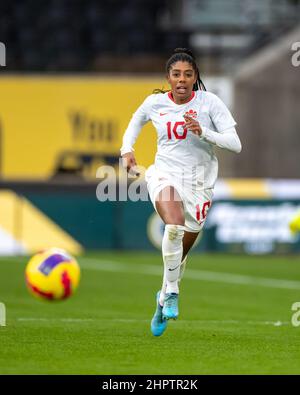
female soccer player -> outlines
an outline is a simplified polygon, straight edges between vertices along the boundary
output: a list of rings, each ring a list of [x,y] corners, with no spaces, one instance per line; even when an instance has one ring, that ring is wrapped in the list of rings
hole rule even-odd
[[[207,92],[200,78],[199,71],[192,53],[186,48],[177,48],[166,64],[166,77],[171,89],[167,92],[161,91],[148,96],[133,115],[123,137],[123,144],[121,148],[121,154],[128,171],[133,171],[136,164],[133,147],[143,125],[151,120],[157,131],[158,138],[157,151],[154,164],[147,169],[145,176],[150,197],[155,209],[165,224],[165,228],[162,243],[162,254],[164,265],[164,272],[162,288],[156,295],[156,310],[151,322],[151,331],[155,337],[163,334],[167,326],[168,319],[176,319],[178,315],[178,306],[179,284],[185,267],[187,255],[204,224],[208,210],[211,205],[218,169],[218,163],[214,150],[215,146],[238,153],[241,151],[241,144],[235,129],[236,122],[223,102],[213,93]]]

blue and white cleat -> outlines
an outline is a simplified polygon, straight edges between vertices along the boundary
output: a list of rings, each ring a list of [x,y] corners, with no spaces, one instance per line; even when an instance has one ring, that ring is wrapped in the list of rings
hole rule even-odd
[[[162,313],[163,317],[167,320],[170,319],[177,319],[179,314],[178,309],[178,294],[174,293],[167,293],[165,296],[164,307],[163,305]]]
[[[151,321],[151,331],[154,336],[161,336],[164,332],[166,330],[167,324],[167,320],[163,318],[162,312],[163,308],[159,303],[160,290],[159,292],[158,290],[156,297],[156,310],[154,315]]]

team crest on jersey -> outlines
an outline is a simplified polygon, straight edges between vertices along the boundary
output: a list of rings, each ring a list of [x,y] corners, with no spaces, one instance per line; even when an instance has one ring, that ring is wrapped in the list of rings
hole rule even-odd
[[[187,115],[195,119],[197,118],[197,112],[192,109],[191,109],[184,114]]]

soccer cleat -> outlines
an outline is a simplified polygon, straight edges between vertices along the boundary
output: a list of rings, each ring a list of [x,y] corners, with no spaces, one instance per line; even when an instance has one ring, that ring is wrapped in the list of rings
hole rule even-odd
[[[151,321],[151,331],[154,336],[161,336],[164,332],[166,330],[167,324],[167,320],[163,318],[162,311],[163,307],[159,304],[159,301],[160,291],[158,291],[156,297],[156,310],[154,315]]]
[[[179,315],[178,308],[178,294],[174,293],[167,293],[165,296],[164,307],[163,305],[162,313],[163,317],[168,320],[169,319],[177,319],[178,315]]]

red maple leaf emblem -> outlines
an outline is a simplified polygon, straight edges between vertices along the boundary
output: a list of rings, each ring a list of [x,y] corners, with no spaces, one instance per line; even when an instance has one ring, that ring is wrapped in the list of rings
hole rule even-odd
[[[192,109],[191,109],[184,114],[188,116],[189,116],[195,119],[197,118],[197,112]]]

